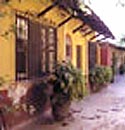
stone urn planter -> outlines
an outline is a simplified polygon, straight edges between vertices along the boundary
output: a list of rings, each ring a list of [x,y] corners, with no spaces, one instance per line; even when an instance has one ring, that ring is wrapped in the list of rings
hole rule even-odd
[[[68,99],[69,98],[63,95],[56,95],[56,98],[54,103],[53,104],[53,115],[55,120],[58,121],[64,120],[69,114],[69,108],[70,110],[71,101]]]

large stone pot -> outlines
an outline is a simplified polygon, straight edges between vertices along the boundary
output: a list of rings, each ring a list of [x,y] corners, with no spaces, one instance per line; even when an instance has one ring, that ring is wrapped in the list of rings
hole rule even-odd
[[[62,95],[58,95],[56,98],[58,99],[54,102],[53,107],[53,115],[55,120],[57,121],[61,121],[65,119],[67,116],[68,118],[69,113],[69,109],[70,109],[71,102],[67,97],[63,95],[62,97]]]

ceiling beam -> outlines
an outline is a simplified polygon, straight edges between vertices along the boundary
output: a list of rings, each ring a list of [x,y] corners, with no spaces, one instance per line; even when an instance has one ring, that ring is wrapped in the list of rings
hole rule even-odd
[[[59,2],[54,2],[54,3],[42,11],[36,16],[39,17],[45,14],[59,4],[57,3]]]
[[[91,41],[98,37],[99,35],[100,37],[100,34],[96,34],[98,35],[95,35],[88,40]]]
[[[82,36],[85,36],[90,34],[94,31],[92,30],[91,30],[87,32]]]
[[[89,29],[90,28],[86,27],[82,29],[81,28],[81,32],[85,33],[88,29],[89,31]]]
[[[72,33],[75,33],[85,26],[85,23],[83,23],[83,24],[79,26],[72,31]]]
[[[73,18],[73,15],[70,16],[66,19],[57,25],[57,28],[60,27],[66,23]]]

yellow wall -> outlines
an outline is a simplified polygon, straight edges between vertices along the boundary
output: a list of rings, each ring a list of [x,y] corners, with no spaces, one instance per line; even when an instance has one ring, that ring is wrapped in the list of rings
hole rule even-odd
[[[81,33],[80,32],[80,31],[75,32],[77,33],[72,33],[72,31],[80,25],[82,24],[82,22],[76,19],[72,18],[72,19],[58,29],[58,59],[59,61],[64,60],[65,60],[65,47],[66,49],[65,45],[66,43],[65,38],[67,34],[70,35],[72,42],[72,57],[71,61],[75,67],[76,65],[77,59],[76,61],[77,54],[76,49],[77,45],[81,45],[82,47],[82,60],[81,58],[82,64],[81,63],[82,67],[81,69],[85,75],[88,73],[88,50],[87,52],[88,48],[88,44],[85,38],[86,37],[83,37]]]
[[[36,12],[40,12],[40,11],[45,9],[46,8],[45,5],[48,6],[52,3],[50,3],[45,1],[43,1],[41,5],[37,0],[26,0],[20,3],[16,0],[11,0],[11,2],[7,5],[3,5],[5,4],[0,3],[0,11],[4,13],[5,15],[4,17],[0,17],[0,77],[7,78],[7,80],[15,80],[15,31],[11,32],[8,30],[13,29],[15,29],[10,27],[14,26],[13,27],[15,26],[15,20],[16,10],[27,11]]]
[[[10,30],[11,25],[14,20],[14,17],[12,17],[12,11],[11,13],[8,7],[4,7],[3,9],[2,7],[2,12],[5,11],[7,15],[3,18],[2,16],[0,19],[0,30],[1,28],[0,35],[0,77],[3,77],[7,79],[7,80],[11,80],[15,78],[15,52],[14,54],[15,50],[15,44],[14,40],[15,42],[14,34],[12,32],[8,33],[9,28]]]
[[[71,20],[62,26],[57,29],[57,44],[58,42],[57,49],[58,47],[57,56],[59,61],[65,60],[65,37],[67,34],[71,36],[72,42],[72,62],[76,67],[76,58],[77,54],[76,51],[76,47],[77,45],[81,45],[82,47],[82,68],[83,74],[88,75],[88,42],[89,36],[87,36],[87,38],[82,36],[82,35],[79,30],[77,32],[73,34],[72,31],[77,27],[83,23],[80,20],[72,18]],[[14,31],[13,33],[9,33],[7,39],[4,37],[0,37],[0,76],[6,77],[4,76],[8,75],[9,77],[9,79],[14,80],[15,78],[15,42]],[[10,6],[5,6],[5,7],[2,5],[3,8],[9,12],[7,17],[1,18],[0,19],[0,29],[2,26],[2,33],[9,29],[12,24],[14,25],[16,11],[14,10],[28,11],[32,12],[35,14],[37,14],[51,4],[52,3],[47,2],[44,0],[42,4],[39,3],[38,0],[25,0],[20,3],[16,0],[12,0],[12,2],[8,5]],[[54,8],[54,9],[50,11],[40,18],[39,17],[39,22],[41,22],[43,24],[51,24],[56,27],[56,26],[70,15],[60,9],[59,11],[57,7]],[[48,19],[48,21],[43,21],[46,19]],[[55,13],[58,12],[58,15]],[[38,20],[37,17],[36,20]],[[13,12],[12,10],[13,8]]]

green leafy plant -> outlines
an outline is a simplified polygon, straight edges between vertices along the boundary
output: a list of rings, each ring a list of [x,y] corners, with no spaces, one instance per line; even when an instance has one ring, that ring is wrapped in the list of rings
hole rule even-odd
[[[117,71],[116,72],[117,68],[116,70],[117,66],[117,63],[118,59],[114,51],[112,54],[112,66],[111,64],[112,72],[112,78],[111,82],[114,82],[116,73]]]
[[[62,63],[60,63],[55,66],[55,74],[54,72],[55,76],[55,86],[58,85],[57,87],[59,87],[56,89],[60,89],[60,92],[65,94],[70,96],[69,97],[70,100],[75,99],[79,99],[84,97],[84,91],[85,79],[82,73],[82,71],[76,68],[69,62],[68,63],[64,62]]]
[[[100,90],[103,86],[110,82],[112,78],[112,69],[110,67],[102,66],[94,66],[96,67],[90,70],[89,78],[91,89],[92,91],[96,91]]]
[[[104,67],[104,75],[105,83],[107,83],[111,82],[113,73],[111,67]]]
[[[64,114],[64,112],[68,112],[70,104],[72,100],[78,99],[78,100],[83,98],[84,97],[85,87],[85,79],[81,71],[73,66],[71,63],[63,62],[62,63],[58,63],[55,67],[55,71],[54,76],[55,74],[54,89],[53,102],[54,114],[57,120],[59,119],[59,120],[65,117]]]

